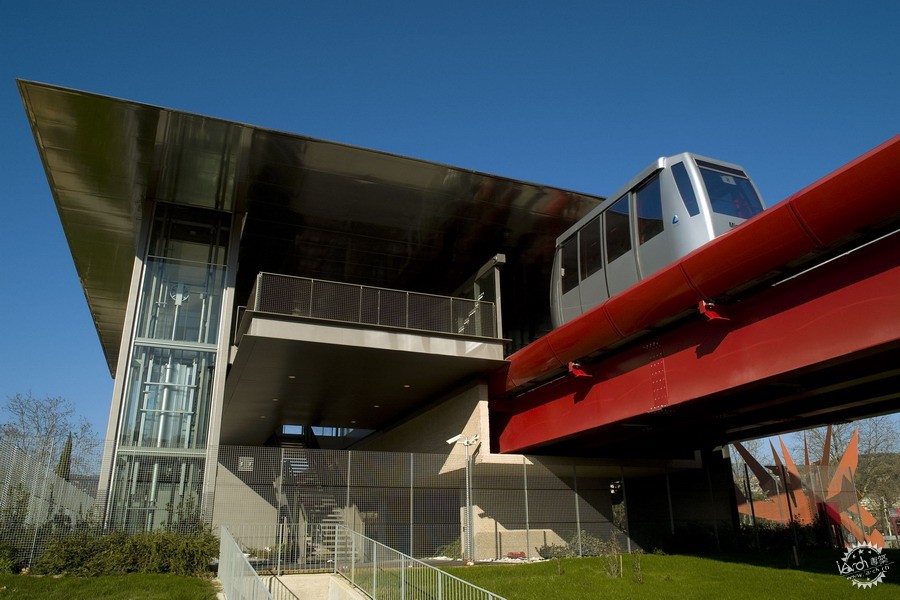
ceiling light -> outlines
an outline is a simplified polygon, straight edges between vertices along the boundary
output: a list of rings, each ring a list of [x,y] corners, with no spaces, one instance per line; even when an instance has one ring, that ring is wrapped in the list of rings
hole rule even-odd
[[[296,379],[296,376],[294,375],[288,375],[288,379],[292,380]]]

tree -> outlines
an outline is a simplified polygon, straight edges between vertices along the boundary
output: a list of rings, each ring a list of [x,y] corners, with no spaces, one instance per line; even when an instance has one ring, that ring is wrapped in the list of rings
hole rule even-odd
[[[60,455],[59,461],[56,470],[56,475],[62,479],[66,480],[70,479],[71,471],[72,449],[73,445],[72,434],[69,433],[64,447]]]
[[[73,404],[60,396],[48,396],[40,399],[29,392],[25,394],[18,393],[7,398],[2,411],[7,422],[0,423],[0,439],[9,444],[43,464],[57,463],[57,469],[64,468],[70,473],[94,469],[95,453],[100,444],[91,424],[83,416],[77,415]],[[67,464],[63,464],[63,454],[68,454]]]

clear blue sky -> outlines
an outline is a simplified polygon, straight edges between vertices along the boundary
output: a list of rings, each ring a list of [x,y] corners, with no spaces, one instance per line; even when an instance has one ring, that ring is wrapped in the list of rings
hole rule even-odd
[[[688,150],[740,163],[750,171],[768,204],[775,203],[900,131],[900,1],[623,2],[310,2],[85,2],[4,2],[0,8],[0,166],[2,170],[0,233],[0,312],[3,322],[0,396],[23,392],[66,396],[104,433],[112,385],[15,85],[15,78],[30,79],[416,157],[593,194],[608,195],[657,156]]]

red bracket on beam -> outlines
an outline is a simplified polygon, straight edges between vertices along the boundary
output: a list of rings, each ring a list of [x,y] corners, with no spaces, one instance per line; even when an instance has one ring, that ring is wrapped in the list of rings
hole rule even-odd
[[[577,377],[592,377],[590,374],[583,370],[581,364],[577,362],[573,361],[568,363],[568,370]]]
[[[717,307],[715,303],[701,300],[698,305],[698,309],[701,315],[706,316],[708,320],[730,320],[730,318],[723,315],[723,311]]]

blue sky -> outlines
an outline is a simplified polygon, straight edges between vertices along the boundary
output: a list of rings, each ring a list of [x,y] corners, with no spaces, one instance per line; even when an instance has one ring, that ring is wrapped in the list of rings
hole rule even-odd
[[[598,195],[609,194],[658,156],[689,150],[741,164],[750,172],[768,204],[776,202],[900,132],[900,3],[887,1],[750,2],[422,2],[86,2],[3,3],[0,9],[0,153],[2,217],[0,221],[0,305],[4,339],[0,372],[0,396],[23,392],[66,396],[101,432],[105,431],[112,385],[15,85],[15,78],[30,79],[416,157]]]

